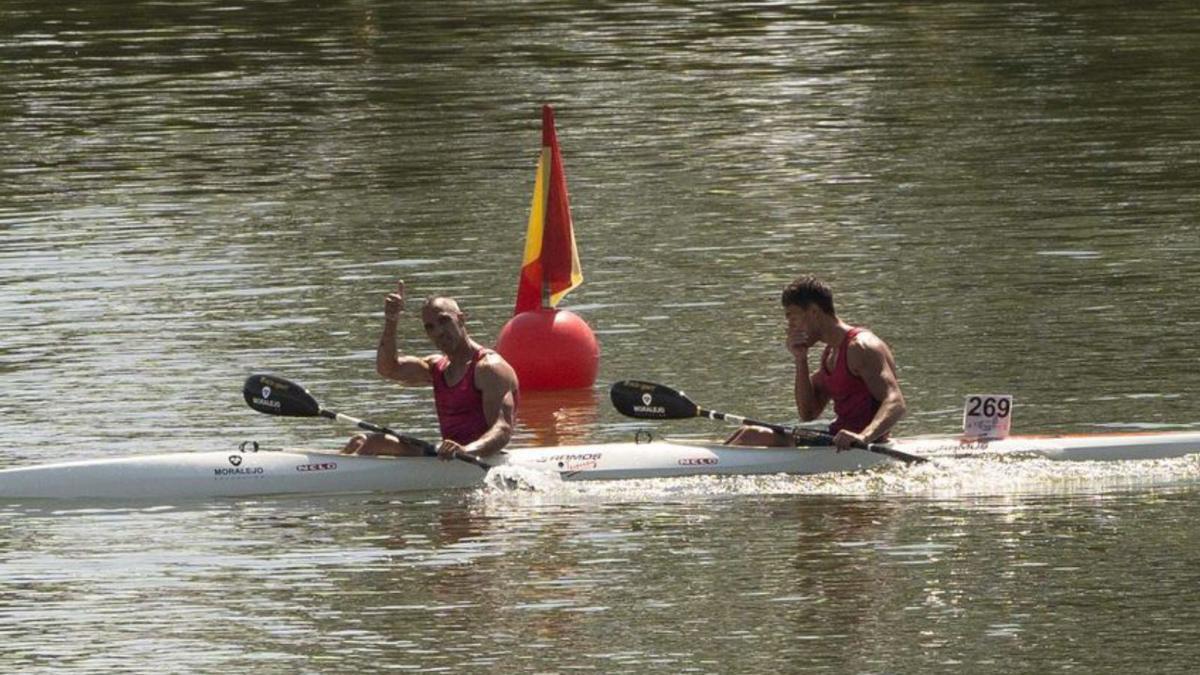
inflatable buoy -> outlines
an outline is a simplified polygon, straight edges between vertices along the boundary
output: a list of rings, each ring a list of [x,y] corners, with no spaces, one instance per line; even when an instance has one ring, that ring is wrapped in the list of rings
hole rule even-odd
[[[518,313],[506,323],[497,337],[495,348],[516,371],[522,391],[574,389],[593,386],[596,378],[599,360],[599,347],[592,329],[581,317],[569,311],[550,308],[542,308]]]

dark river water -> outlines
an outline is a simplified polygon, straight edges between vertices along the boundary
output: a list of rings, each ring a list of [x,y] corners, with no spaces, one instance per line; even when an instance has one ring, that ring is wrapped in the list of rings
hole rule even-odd
[[[639,377],[683,388],[702,405],[768,420],[794,420],[778,290],[798,273],[815,272],[832,283],[842,317],[870,327],[892,345],[911,412],[900,434],[955,433],[966,393],[1012,393],[1017,433],[1200,429],[1200,345],[1200,7],[1192,2],[395,2],[7,1],[0,3],[0,466],[167,451],[233,449],[240,441],[336,448],[350,431],[326,422],[260,417],[243,405],[239,386],[248,373],[272,370],[305,384],[332,409],[436,437],[430,392],[386,383],[373,373],[383,296],[402,277],[415,297],[448,292],[469,312],[472,334],[489,343],[511,314],[539,145],[541,104],[555,105],[585,282],[562,302],[593,326],[603,351],[595,390],[523,397],[518,444],[624,441],[637,430],[704,437],[728,432],[711,422],[631,423],[606,405],[609,382]],[[0,669],[9,672],[869,672],[1191,672],[1200,658],[1199,459],[1083,465],[978,461],[841,476],[641,481],[577,487],[150,505],[17,504],[0,507]],[[429,350],[414,318],[401,326],[402,347]]]

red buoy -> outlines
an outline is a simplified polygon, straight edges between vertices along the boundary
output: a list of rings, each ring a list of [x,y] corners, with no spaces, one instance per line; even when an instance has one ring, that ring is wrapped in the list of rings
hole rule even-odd
[[[569,389],[589,387],[594,384],[598,370],[599,347],[593,332],[584,320],[570,311],[551,308],[543,308],[518,313],[504,325],[497,338],[495,348],[513,368],[518,375],[521,391]]]

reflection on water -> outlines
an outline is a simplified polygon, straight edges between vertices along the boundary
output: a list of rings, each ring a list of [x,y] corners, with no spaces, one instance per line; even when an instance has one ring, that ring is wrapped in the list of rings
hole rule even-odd
[[[244,407],[238,390],[247,373],[273,371],[305,384],[330,408],[432,439],[437,429],[429,392],[380,381],[372,366],[383,294],[402,276],[416,296],[447,292],[463,301],[475,336],[491,341],[511,311],[539,140],[539,105],[555,103],[586,282],[564,301],[594,327],[605,355],[595,391],[523,398],[517,438],[524,444],[628,440],[638,428],[662,434],[720,435],[728,431],[701,420],[651,424],[622,419],[606,404],[606,383],[629,377],[665,382],[718,409],[784,423],[795,415],[776,293],[798,271],[816,271],[832,281],[845,319],[870,326],[893,345],[911,409],[902,433],[953,432],[967,390],[1015,394],[1018,431],[1196,427],[1200,252],[1196,245],[1200,13],[1191,1],[1101,5],[696,2],[683,4],[544,2],[51,2],[6,0],[0,16],[0,465],[183,449],[233,449],[242,440],[333,448],[350,432],[324,421],[258,416]],[[652,672],[777,672],[803,665],[836,672],[1185,671],[1196,661],[1196,558],[1193,459],[1102,466],[971,461],[836,477],[691,479],[314,500],[221,501],[184,508],[7,507],[0,511],[0,669],[100,671],[344,671],[372,669]],[[412,354],[430,350],[415,319],[401,323],[400,344]]]
[[[1197,581],[1196,541],[1170,523],[1194,518],[1194,489],[1088,495],[928,500],[785,496],[551,503],[514,495],[446,494],[410,500],[349,498],[215,504],[195,510],[79,510],[68,514],[25,510],[0,522],[0,570],[7,581],[0,606],[6,665],[50,662],[72,669],[119,667],[147,670],[165,653],[200,670],[238,670],[256,662],[337,670],[382,662],[394,667],[470,669],[485,666],[522,670],[590,668],[672,669],[701,663],[718,672],[737,664],[762,669],[789,655],[819,664],[855,664],[854,670],[918,669],[932,658],[988,666],[996,658],[997,640],[1015,649],[1024,667],[1037,670],[1063,659],[1087,670],[1114,662],[1137,668],[1136,645],[1148,644],[1182,664],[1195,657],[1195,609],[1182,593],[1163,595],[1162,588],[1186,588]],[[1079,627],[1068,644],[1053,628],[1066,623]],[[1127,574],[1132,555],[1156,573]],[[108,646],[101,654],[75,638],[82,633]],[[1134,651],[1109,652],[1103,647],[1113,641]],[[1148,535],[1160,543],[1151,551],[1139,546]]]
[[[586,443],[592,438],[598,422],[600,400],[592,388],[550,392],[522,392],[518,416],[519,426],[532,432],[532,438],[523,439],[528,445],[541,446],[574,445]]]

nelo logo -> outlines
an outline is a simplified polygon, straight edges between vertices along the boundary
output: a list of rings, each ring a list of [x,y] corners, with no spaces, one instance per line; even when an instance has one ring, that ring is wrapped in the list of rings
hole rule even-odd
[[[338,466],[336,462],[327,462],[325,463],[304,464],[296,466],[296,470],[300,472],[327,471],[336,470]]]

